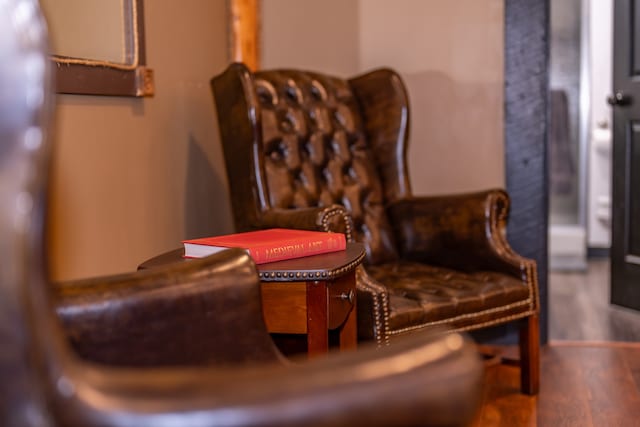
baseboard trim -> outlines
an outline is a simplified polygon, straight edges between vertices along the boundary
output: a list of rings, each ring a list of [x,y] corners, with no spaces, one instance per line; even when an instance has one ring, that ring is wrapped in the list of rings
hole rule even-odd
[[[600,247],[588,247],[587,250],[587,257],[590,258],[609,258],[610,256],[610,248]]]

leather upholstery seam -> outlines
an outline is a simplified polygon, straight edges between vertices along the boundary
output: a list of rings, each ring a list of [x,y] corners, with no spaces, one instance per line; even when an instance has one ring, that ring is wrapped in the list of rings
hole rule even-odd
[[[345,224],[345,234],[347,241],[351,242],[354,241],[353,236],[353,224],[350,216],[343,207],[335,207],[333,208],[329,208],[326,212],[322,217],[321,221],[321,225],[324,231],[331,231],[329,224],[331,218],[337,215],[341,215]]]
[[[386,291],[383,285],[378,285],[372,281],[370,277],[368,277],[365,269],[361,267],[361,271],[357,278],[357,288],[369,293],[373,296],[374,326],[374,335],[378,346],[389,345],[390,336],[389,329],[389,303]]]
[[[445,319],[432,322],[427,322],[419,325],[415,325],[400,329],[390,331],[391,336],[419,329],[426,327],[451,323],[459,320],[476,318],[488,314],[506,311],[510,309],[531,303],[531,298],[526,299],[528,300],[521,301],[503,306],[489,309],[474,313],[469,313],[450,318]],[[506,321],[509,317],[502,319],[497,319],[480,324],[472,325],[473,328],[482,326],[489,323]],[[536,311],[530,311],[527,312],[532,314]],[[521,315],[519,314],[514,316]]]

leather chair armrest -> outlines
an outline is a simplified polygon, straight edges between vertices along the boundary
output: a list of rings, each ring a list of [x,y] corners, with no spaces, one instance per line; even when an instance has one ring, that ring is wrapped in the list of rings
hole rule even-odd
[[[392,426],[461,426],[470,424],[477,412],[482,394],[483,367],[474,344],[458,333],[447,334],[424,331],[399,338],[393,345],[379,349],[366,345],[357,351],[341,353],[285,366],[266,365],[240,368],[221,368],[123,370],[86,367],[65,373],[65,380],[74,386],[75,392],[69,395],[56,394],[51,401],[60,425],[89,427],[95,425],[117,427],[133,426],[148,427],[160,425],[203,426],[225,425],[232,426],[279,427],[307,426],[312,427],[363,426],[375,427]]]
[[[387,207],[395,231],[402,258],[437,264],[465,271],[481,270],[485,269],[503,272],[526,280],[531,274],[535,274],[535,261],[522,257],[513,251],[506,239],[506,228],[510,200],[508,194],[502,190],[495,189],[476,193],[428,197],[418,197],[400,200]]]
[[[233,249],[204,258],[157,268],[103,278],[96,278],[55,284],[53,290],[57,313],[73,348],[83,359],[113,365],[141,366],[194,365],[280,360],[280,354],[269,337],[263,319],[258,274],[252,259],[243,250]]]
[[[356,271],[357,295],[357,306],[358,336],[359,340],[365,342],[370,340],[374,340],[381,347],[389,344],[390,335],[389,320],[390,311],[389,304],[389,293],[388,289],[369,274],[363,266],[359,266]]]
[[[353,222],[350,215],[342,205],[332,205],[324,207],[316,207],[289,209],[272,209],[265,212],[261,217],[257,228],[285,228],[339,232],[345,234],[347,241],[353,241]]]

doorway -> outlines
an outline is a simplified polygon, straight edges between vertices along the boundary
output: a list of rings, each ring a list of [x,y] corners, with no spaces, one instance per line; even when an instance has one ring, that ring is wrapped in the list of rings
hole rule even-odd
[[[551,20],[549,171],[550,205],[550,275],[549,279],[550,305],[550,339],[555,340],[604,341],[640,341],[640,313],[610,304],[610,257],[612,226],[612,183],[613,125],[612,110],[606,99],[613,91],[613,62],[614,0],[551,0]]]
[[[550,92],[549,173],[549,266],[552,271],[586,271],[589,257],[607,257],[611,243],[611,180],[612,128],[611,109],[606,100],[612,88],[612,62],[613,0],[552,0],[550,11]]]

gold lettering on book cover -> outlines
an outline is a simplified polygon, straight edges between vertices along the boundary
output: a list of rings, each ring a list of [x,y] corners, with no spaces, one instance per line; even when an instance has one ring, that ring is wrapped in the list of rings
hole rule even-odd
[[[302,255],[306,252],[304,244],[296,244],[294,245],[287,245],[271,248],[265,250],[265,256],[267,260],[283,256],[293,257]]]

